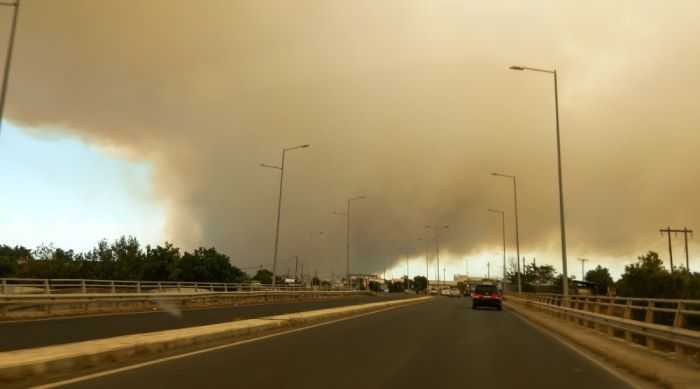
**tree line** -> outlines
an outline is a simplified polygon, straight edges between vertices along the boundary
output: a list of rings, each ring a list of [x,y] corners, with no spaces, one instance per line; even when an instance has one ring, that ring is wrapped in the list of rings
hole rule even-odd
[[[614,291],[617,296],[632,297],[682,299],[700,299],[700,273],[691,272],[684,268],[675,268],[671,271],[665,267],[657,252],[651,251],[638,257],[635,263],[625,266],[625,271],[617,281],[613,280],[608,269],[599,265],[595,268],[587,271],[584,280],[594,284],[594,293],[604,295]],[[538,266],[533,263],[524,265],[521,275],[522,288],[523,292],[554,292],[558,293],[561,289],[563,276],[557,274],[553,267],[549,265]],[[507,278],[512,285],[517,285],[517,272],[514,268],[507,273]],[[569,280],[570,285],[574,280],[571,276]]]
[[[134,236],[122,237],[110,243],[106,240],[101,240],[91,251],[79,252],[57,248],[52,245],[42,245],[33,250],[20,246],[0,245],[0,277],[43,278],[73,278],[119,280],[188,281],[215,282],[241,282],[251,279],[266,283],[271,282],[271,272],[265,269],[259,270],[252,278],[239,268],[232,265],[229,257],[213,248],[200,247],[192,251],[184,251],[168,242],[161,245],[143,247]]]

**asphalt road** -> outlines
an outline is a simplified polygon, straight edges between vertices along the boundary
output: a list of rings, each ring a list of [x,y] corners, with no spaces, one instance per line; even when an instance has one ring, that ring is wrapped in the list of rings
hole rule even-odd
[[[43,320],[0,323],[0,351],[5,351],[37,347],[132,334],[205,325],[258,317],[375,302],[408,297],[402,294],[393,294],[384,296],[355,296],[308,302],[267,304],[233,307],[233,306],[183,311],[179,317],[163,311],[84,317],[62,318]]]
[[[378,388],[530,388],[577,389],[627,388],[626,384],[580,355],[529,325],[508,311],[483,310],[471,311],[469,299],[436,298],[429,302],[378,313],[204,353],[154,364],[72,384],[67,388],[145,388],[149,387],[188,388]]]

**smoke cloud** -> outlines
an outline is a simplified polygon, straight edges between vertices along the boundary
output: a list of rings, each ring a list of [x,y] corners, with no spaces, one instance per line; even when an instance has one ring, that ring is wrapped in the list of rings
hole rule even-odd
[[[167,211],[167,237],[184,246],[213,245],[229,254],[239,266],[271,263],[279,172],[258,167],[259,163],[280,164],[281,148],[307,143],[313,147],[288,153],[280,247],[280,270],[297,254],[308,268],[324,273],[344,273],[344,219],[331,213],[344,210],[347,197],[365,195],[369,199],[352,203],[353,272],[380,271],[400,258],[400,247],[415,247],[415,256],[422,250],[425,224],[450,224],[441,246],[455,258],[500,250],[500,219],[485,210],[499,207],[507,212],[509,246],[514,241],[511,183],[488,174],[495,171],[518,175],[522,252],[557,264],[559,235],[553,84],[549,74],[507,70],[513,64],[559,69],[562,150],[570,257],[611,258],[619,264],[648,249],[664,250],[658,228],[668,225],[693,227],[700,214],[698,156],[700,33],[696,1],[576,1],[488,2],[403,0],[399,1],[155,0],[142,1],[26,0],[22,4],[7,109],[9,119],[41,136],[72,135],[120,157],[152,163],[154,189]]]

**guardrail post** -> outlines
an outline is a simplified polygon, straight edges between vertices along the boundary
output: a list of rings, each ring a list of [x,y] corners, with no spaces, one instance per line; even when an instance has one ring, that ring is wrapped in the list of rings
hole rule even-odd
[[[159,281],[157,285],[158,285],[158,288],[159,292],[162,292],[162,283]]]
[[[686,324],[685,321],[685,317],[683,313],[683,311],[685,308],[685,304],[681,302],[678,302],[673,324],[673,327],[680,328],[685,328]]]
[[[49,281],[48,279],[44,279],[44,290],[46,294],[50,294],[50,286]]]
[[[600,314],[600,298],[596,296],[594,299],[593,297],[591,309],[593,313]],[[601,331],[601,326],[598,324],[594,322],[593,327],[596,331]]]
[[[632,318],[632,302],[631,300],[627,300],[626,306],[625,306],[623,314],[623,318],[626,319],[631,320]],[[628,342],[632,342],[632,336],[631,332],[627,331],[624,331],[625,339]]]
[[[685,317],[683,311],[685,308],[685,304],[681,302],[678,302],[674,319],[673,326],[675,328],[685,328],[686,323],[685,322]],[[685,360],[687,356],[684,346],[678,343],[674,343],[675,352],[676,356],[680,359]]]
[[[645,322],[648,323],[653,324],[654,322],[654,312],[655,302],[653,301],[649,301],[648,304],[645,315]],[[652,337],[648,336],[645,339],[647,347],[652,351],[656,349],[656,346],[655,341]]]
[[[198,290],[198,282],[195,281],[194,284],[194,292],[197,292]]]
[[[86,282],[83,278],[81,281],[81,291],[84,295],[85,294],[87,293]]]
[[[137,281],[136,288],[137,286],[137,293],[139,293],[139,295],[142,291],[141,285],[141,281]]]
[[[114,281],[113,279],[110,283],[111,293],[114,294],[116,293],[116,286]]]
[[[610,299],[607,301],[608,305],[605,314],[609,316],[614,316],[615,310],[615,299]],[[614,332],[614,327],[610,326],[607,326],[607,332],[609,336],[614,337],[615,333]]]
[[[1,283],[1,287],[0,292],[2,294],[7,294],[7,284],[6,280],[3,279]]]
[[[226,282],[224,285],[224,292],[228,292],[228,285]]]
[[[179,282],[177,282],[177,289],[178,293],[181,293],[181,283]]]

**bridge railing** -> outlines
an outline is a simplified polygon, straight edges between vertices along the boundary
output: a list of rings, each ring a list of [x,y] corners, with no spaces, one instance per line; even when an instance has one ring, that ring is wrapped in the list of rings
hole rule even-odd
[[[310,288],[297,284],[275,286],[251,282],[245,283],[193,282],[161,281],[106,280],[90,279],[49,279],[27,278],[0,278],[0,295],[39,294],[92,294],[107,293],[111,294],[124,293],[176,293],[211,292],[260,291],[291,291],[314,290],[345,290],[318,287]]]
[[[556,294],[512,294],[506,296],[506,301],[513,301],[551,314],[601,332],[609,336],[619,338],[632,343],[643,345],[652,350],[664,352],[672,352],[682,359],[692,358],[700,361],[700,300],[655,299],[576,295],[566,297]]]

